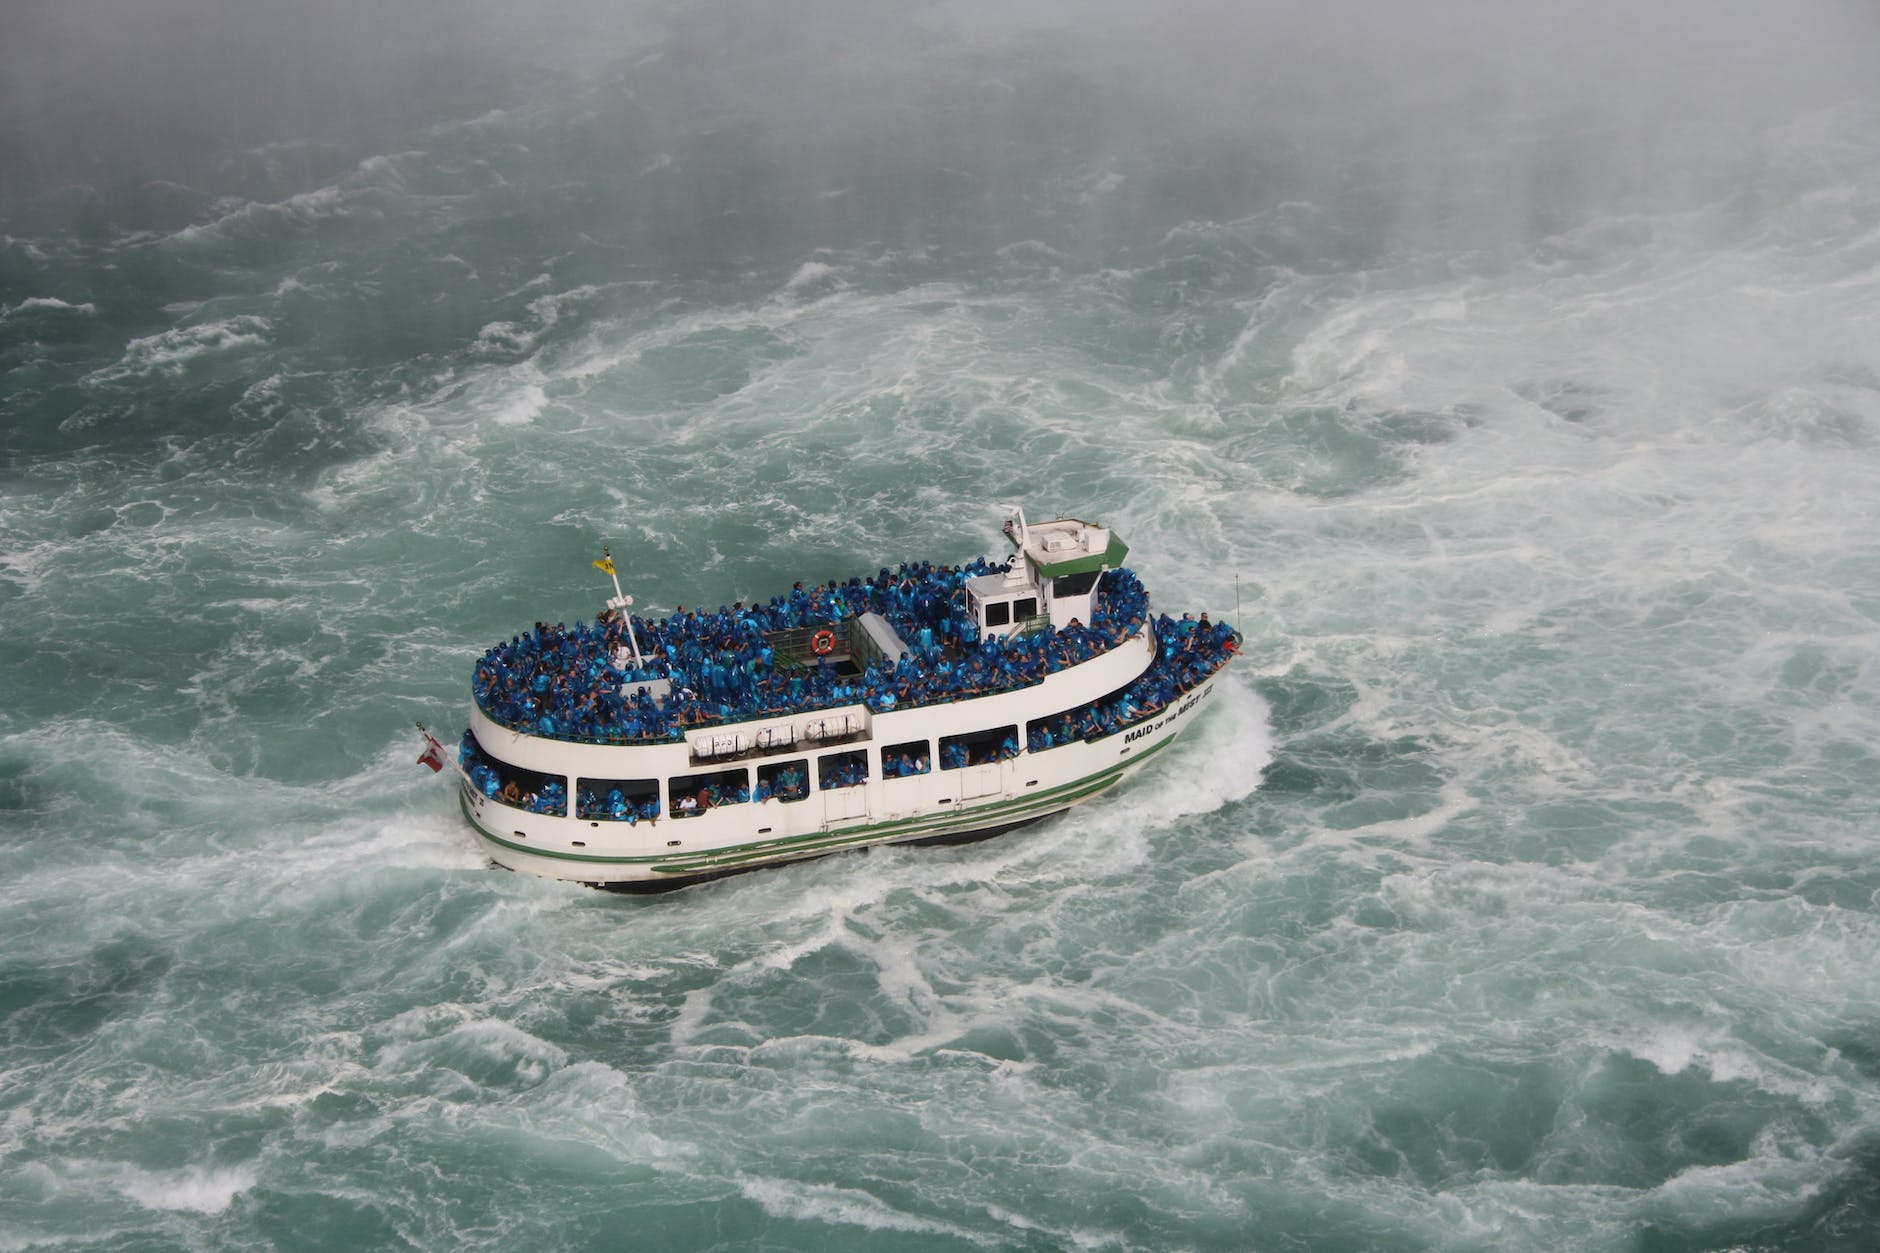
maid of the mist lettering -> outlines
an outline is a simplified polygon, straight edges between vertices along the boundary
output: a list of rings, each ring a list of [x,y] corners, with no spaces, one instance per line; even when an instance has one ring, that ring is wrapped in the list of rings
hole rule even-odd
[[[1210,685],[1187,699],[1182,705],[1173,712],[1151,724],[1146,724],[1129,731],[1125,736],[1125,744],[1152,734],[1178,719],[1194,707],[1199,701],[1212,692],[1214,688]]]

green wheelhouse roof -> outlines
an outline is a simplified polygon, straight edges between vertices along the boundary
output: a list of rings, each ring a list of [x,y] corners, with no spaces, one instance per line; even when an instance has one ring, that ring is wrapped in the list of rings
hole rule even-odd
[[[1055,562],[1035,561],[1041,577],[1055,578],[1121,567],[1129,549],[1120,537],[1112,532],[1107,549],[1101,554],[1082,553],[1062,561]]]

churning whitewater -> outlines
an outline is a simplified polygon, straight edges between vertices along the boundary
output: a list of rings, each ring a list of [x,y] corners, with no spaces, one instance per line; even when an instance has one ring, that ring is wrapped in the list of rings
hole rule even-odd
[[[289,7],[89,2],[10,17],[0,172],[0,850],[0,1248],[1865,1249],[1880,1230],[1880,118],[1869,77],[1880,29],[1848,6],[1596,6],[1544,17],[1452,0],[1420,16],[1363,4],[1348,23],[1293,4],[1130,6],[675,3],[538,16],[423,4],[312,23]],[[907,559],[992,559],[1010,505],[1117,526],[1158,611],[1206,610],[1245,633],[1239,656],[1179,741],[1121,787],[1043,823],[978,844],[833,855],[639,900],[489,868],[442,777],[416,767],[418,720],[456,743],[482,650],[538,622],[591,622],[613,590],[591,565],[606,544],[643,613],[733,603]]]

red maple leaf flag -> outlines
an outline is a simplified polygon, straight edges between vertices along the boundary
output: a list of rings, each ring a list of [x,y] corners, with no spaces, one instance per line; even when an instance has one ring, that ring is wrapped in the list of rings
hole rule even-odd
[[[421,731],[426,742],[426,748],[417,760],[417,764],[428,766],[433,773],[440,772],[446,762],[443,746],[420,726]]]

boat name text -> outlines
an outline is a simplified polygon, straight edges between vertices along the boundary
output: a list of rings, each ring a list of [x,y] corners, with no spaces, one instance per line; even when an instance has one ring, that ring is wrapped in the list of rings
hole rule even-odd
[[[1209,685],[1193,695],[1189,696],[1180,706],[1154,722],[1142,725],[1127,732],[1123,738],[1126,744],[1153,734],[1177,720],[1187,713],[1213,690],[1213,686]]]

